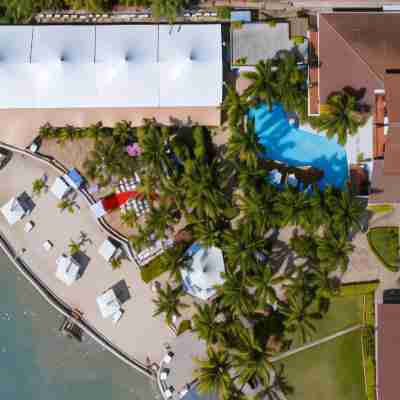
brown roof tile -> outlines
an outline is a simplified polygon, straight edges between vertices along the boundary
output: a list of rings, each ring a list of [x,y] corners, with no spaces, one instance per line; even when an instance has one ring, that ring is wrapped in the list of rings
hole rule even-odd
[[[379,395],[379,400],[399,400],[399,387],[398,383],[399,379],[398,366],[400,358],[400,305],[392,304],[378,304],[378,357],[377,364]]]

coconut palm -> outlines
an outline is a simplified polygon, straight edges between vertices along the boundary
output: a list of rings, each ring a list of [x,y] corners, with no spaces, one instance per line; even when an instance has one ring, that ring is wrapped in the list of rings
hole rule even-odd
[[[260,155],[264,150],[263,146],[259,143],[253,121],[249,120],[245,127],[241,126],[231,127],[231,135],[228,142],[226,157],[235,160],[237,159],[241,162],[246,164],[250,168],[257,168]]]
[[[174,203],[167,203],[166,201],[162,201],[157,205],[151,206],[149,210],[145,215],[145,221],[146,229],[154,234],[158,238],[164,238],[168,236],[168,231],[173,228],[171,227],[179,221],[179,216],[178,211]]]
[[[32,183],[32,194],[35,195],[39,196],[43,193],[42,192],[46,187],[46,185],[43,179],[35,179]]]
[[[207,358],[203,359],[196,358],[195,361],[198,366],[194,373],[199,382],[197,387],[200,393],[204,394],[217,393],[218,398],[222,400],[228,400],[234,384],[230,374],[231,364],[229,353],[225,351],[218,352],[210,347],[207,350]]]
[[[258,232],[253,224],[249,223],[249,221],[246,221],[236,229],[230,229],[225,231],[223,238],[223,250],[227,265],[235,270],[238,265],[245,276],[253,273],[254,270],[258,268],[259,264],[265,263],[264,261],[269,255],[271,248],[270,242],[264,238],[263,234]]]
[[[173,247],[166,249],[162,257],[159,258],[161,270],[169,272],[169,276],[177,283],[181,283],[182,279],[181,274],[181,270],[187,268],[189,263],[190,263],[191,257],[187,255],[186,251],[186,247],[187,247],[185,243],[175,243]]]
[[[326,200],[327,206],[331,215],[331,227],[334,231],[339,233],[346,237],[348,236],[352,229],[364,229],[361,225],[360,220],[365,210],[365,206],[347,190],[341,191],[335,191],[331,190],[327,194]]]
[[[227,271],[225,275],[225,280],[223,284],[220,288],[221,297],[220,300],[221,305],[229,310],[232,315],[237,316],[246,316],[250,314],[254,311],[255,304],[254,303],[254,298],[246,286],[244,274],[240,271],[234,272]]]
[[[350,253],[354,250],[354,246],[348,241],[347,237],[340,235],[338,235],[330,230],[325,233],[323,238],[318,238],[317,241],[318,248],[317,249],[317,255],[322,265],[332,271],[333,271],[339,268],[342,272],[346,271],[350,260],[349,257]]]
[[[165,315],[165,318],[168,325],[173,325],[173,316],[181,317],[181,309],[189,307],[188,305],[182,302],[180,298],[182,294],[182,287],[180,286],[173,288],[167,283],[164,290],[162,287],[158,291],[158,297],[152,300],[156,307],[155,313],[154,311],[153,316],[157,316],[163,314]]]
[[[288,333],[299,341],[304,344],[309,339],[312,337],[316,330],[313,321],[322,317],[320,313],[309,311],[309,305],[305,302],[300,294],[290,291],[287,297],[287,303],[280,303],[280,311],[285,318],[284,325]]]
[[[153,15],[157,18],[161,17],[165,17],[171,23],[175,21],[178,15],[188,4],[188,0],[153,0],[151,3],[151,7]]]
[[[71,239],[68,245],[69,248],[69,252],[71,256],[72,256],[77,253],[81,251],[81,244],[79,242],[75,242],[75,241]]]
[[[248,107],[247,101],[243,95],[239,95],[234,87],[226,85],[226,94],[224,100],[222,104],[222,110],[226,112],[228,120],[228,123],[231,128],[239,127],[242,123],[245,115],[247,113]]]
[[[274,71],[273,64],[271,60],[261,60],[255,67],[256,71],[248,71],[243,73],[243,76],[251,81],[250,86],[245,90],[244,95],[247,98],[251,98],[258,102],[261,101],[266,102],[271,112],[274,100],[278,98],[278,94],[275,82],[276,82],[276,75]]]
[[[219,314],[218,306],[215,302],[210,304],[205,304],[203,305],[195,304],[196,312],[193,317],[193,326],[195,331],[199,337],[204,340],[209,344],[214,344],[222,337],[224,328],[223,327],[223,323],[217,321]]]
[[[262,387],[257,393],[252,400],[281,400],[282,398],[280,393],[283,393],[285,395],[293,394],[294,391],[292,386],[290,386],[286,377],[284,374],[284,366],[281,364],[279,368],[275,370],[274,378],[272,383],[270,385]]]
[[[121,222],[129,228],[133,228],[136,225],[138,218],[136,213],[135,210],[131,209],[127,210],[125,210],[120,213],[120,216]]]
[[[254,294],[259,308],[264,309],[267,305],[271,305],[277,301],[277,297],[276,292],[274,286],[284,282],[287,278],[284,276],[276,276],[268,265],[264,265],[256,271],[249,279],[249,283],[255,290]]]
[[[115,123],[115,124],[112,131],[112,135],[115,141],[121,145],[125,145],[129,140],[134,138],[134,130],[132,127],[132,123],[129,121],[123,120]]]
[[[63,199],[57,204],[57,208],[59,208],[62,213],[65,210],[72,214],[75,212],[74,206],[74,202],[69,199]]]
[[[262,385],[267,385],[270,379],[270,375],[272,368],[272,364],[270,360],[271,355],[268,349],[264,348],[256,339],[253,330],[246,329],[240,332],[238,339],[238,346],[231,350],[232,363],[232,367],[238,375],[238,384],[243,385],[254,380],[260,381]]]
[[[293,251],[301,258],[307,259],[307,261],[313,265],[317,265],[319,260],[317,254],[318,245],[314,236],[305,234],[303,235],[297,233],[293,233],[295,234],[290,238],[290,246]]]
[[[359,127],[363,125],[365,121],[365,116],[360,112],[356,97],[346,91],[342,91],[333,94],[328,97],[326,104],[321,105],[320,116],[318,119],[318,129],[324,131],[329,139],[337,135],[338,144],[345,145],[347,141],[347,137],[356,133]]]

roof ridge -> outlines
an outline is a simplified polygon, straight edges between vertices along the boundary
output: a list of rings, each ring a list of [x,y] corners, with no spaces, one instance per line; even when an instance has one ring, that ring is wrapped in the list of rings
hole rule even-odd
[[[357,50],[353,48],[350,44],[336,28],[324,17],[323,18],[327,24],[337,35],[346,45],[367,67],[371,73],[375,76],[375,78],[383,84],[384,84],[384,81],[361,55]]]

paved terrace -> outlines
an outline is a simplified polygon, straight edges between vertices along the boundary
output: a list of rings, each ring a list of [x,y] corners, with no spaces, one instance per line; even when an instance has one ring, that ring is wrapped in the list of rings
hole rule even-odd
[[[170,124],[172,115],[174,120],[185,122],[189,121],[200,125],[209,126],[220,126],[220,108],[197,107],[199,108],[82,108],[60,109],[0,109],[0,119],[2,122],[2,129],[0,133],[0,140],[8,144],[24,148],[29,145],[38,134],[39,128],[47,122],[55,126],[64,126],[68,124],[79,127],[84,127],[97,122],[102,121],[105,126],[112,126],[117,122],[123,120],[131,121],[133,126],[139,126],[143,125],[143,119],[148,119],[155,118],[159,123]]]
[[[58,200],[49,192],[33,199],[35,207],[30,215],[10,227],[1,213],[0,216],[0,230],[9,240],[17,252],[26,249],[22,257],[39,279],[55,292],[65,302],[83,312],[85,319],[115,345],[140,362],[145,363],[148,356],[152,362],[159,363],[165,354],[165,344],[169,344],[176,356],[171,364],[171,378],[169,382],[178,390],[186,383],[191,382],[193,365],[190,356],[201,355],[203,351],[203,344],[188,332],[177,338],[161,317],[153,318],[154,306],[151,300],[154,294],[149,287],[141,281],[138,267],[131,262],[124,260],[121,268],[113,271],[110,266],[98,253],[98,248],[106,237],[93,218],[84,199],[79,195],[76,202],[81,209],[73,214],[62,212],[56,207]],[[6,203],[12,196],[19,195],[25,191],[30,195],[33,180],[47,174],[50,186],[56,177],[55,170],[37,161],[25,156],[14,154],[12,160],[0,173],[1,188],[0,195],[0,205]],[[68,252],[68,244],[71,239],[78,241],[82,230],[92,241],[83,246],[88,262],[81,278],[71,286],[67,286],[55,277],[57,256]],[[96,298],[103,291],[122,281],[126,282],[130,297],[122,304],[124,314],[116,326],[111,321],[102,318],[97,307]],[[29,233],[24,232],[24,225],[29,219],[35,223],[34,229]],[[51,240],[54,246],[50,252],[46,252],[41,245],[47,240]],[[191,302],[187,297],[184,302]]]

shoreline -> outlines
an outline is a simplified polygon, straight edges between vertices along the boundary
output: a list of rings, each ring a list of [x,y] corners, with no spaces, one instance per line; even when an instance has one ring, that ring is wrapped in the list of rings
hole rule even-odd
[[[52,307],[63,316],[69,318],[89,336],[100,345],[127,365],[146,376],[150,379],[155,380],[156,378],[150,369],[143,364],[129,356],[110,342],[105,336],[100,333],[83,318],[78,321],[73,315],[73,309],[48,288],[32,271],[26,263],[17,254],[14,248],[0,230],[0,247],[11,262],[21,274]]]

